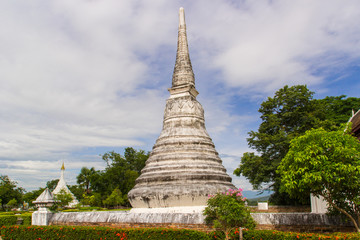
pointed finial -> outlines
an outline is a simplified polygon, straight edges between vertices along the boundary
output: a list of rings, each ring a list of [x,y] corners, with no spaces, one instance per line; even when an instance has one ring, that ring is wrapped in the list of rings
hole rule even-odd
[[[61,170],[65,170],[64,163],[63,161],[62,165]]]
[[[195,79],[189,55],[189,51],[188,46],[186,31],[185,17],[184,8],[180,8],[179,13],[179,24],[178,35],[177,52],[175,65],[173,74],[172,83],[172,88],[181,86],[190,85],[195,86]]]
[[[179,26],[185,26],[185,16],[184,9],[182,6],[179,10]]]

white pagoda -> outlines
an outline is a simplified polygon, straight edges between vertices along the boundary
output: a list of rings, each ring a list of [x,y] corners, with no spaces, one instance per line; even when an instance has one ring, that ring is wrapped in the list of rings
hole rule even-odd
[[[236,188],[231,182],[231,177],[227,174],[214,144],[205,127],[204,109],[196,98],[198,92],[195,87],[195,79],[190,59],[187,39],[184,9],[180,8],[177,52],[172,81],[172,86],[169,90],[170,96],[167,100],[164,115],[163,128],[159,137],[156,142],[141,174],[136,180],[136,185],[128,194],[128,198],[133,208],[156,208],[205,206],[210,195]]]
[[[56,187],[53,191],[53,195],[59,194],[62,189],[67,193],[71,194],[73,201],[70,202],[68,206],[69,207],[73,207],[80,203],[79,202],[74,195],[69,189],[67,186],[66,182],[64,178],[64,173],[65,169],[64,164],[63,162],[61,169],[61,175],[58,183]]]

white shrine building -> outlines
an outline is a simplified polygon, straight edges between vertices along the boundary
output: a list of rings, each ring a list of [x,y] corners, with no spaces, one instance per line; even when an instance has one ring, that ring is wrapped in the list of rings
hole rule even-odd
[[[61,175],[58,183],[56,187],[53,191],[52,193],[55,195],[59,193],[62,189],[67,193],[71,194],[73,201],[70,202],[68,206],[69,207],[75,207],[79,202],[74,195],[69,189],[67,186],[64,176],[65,167],[63,162],[61,169]]]

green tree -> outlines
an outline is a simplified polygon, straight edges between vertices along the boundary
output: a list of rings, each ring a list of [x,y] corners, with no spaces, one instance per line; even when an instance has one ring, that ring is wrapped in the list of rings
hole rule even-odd
[[[18,201],[14,198],[8,202],[7,205],[9,208],[14,208],[18,206]]]
[[[67,186],[72,194],[73,194],[78,201],[82,201],[81,200],[83,197],[84,190],[83,190],[82,186],[78,185],[67,185]]]
[[[338,126],[348,121],[352,111],[360,108],[360,98],[348,98],[344,95],[336,97],[327,97],[323,99],[313,99],[314,92],[312,92],[304,85],[297,85],[291,87],[285,86],[277,91],[274,96],[269,98],[261,104],[260,110],[262,122],[259,127],[258,131],[250,131],[248,141],[249,146],[256,151],[258,155],[254,153],[245,153],[242,157],[240,165],[233,173],[238,176],[243,175],[248,179],[255,189],[262,190],[267,189],[275,192],[270,199],[271,202],[277,204],[295,204],[308,201],[307,196],[301,201],[294,200],[289,198],[288,194],[280,192],[280,180],[276,170],[281,161],[289,150],[290,142],[293,138],[303,135],[309,129],[321,127],[328,130],[334,130]]]
[[[56,187],[59,181],[59,179],[52,179],[54,180],[47,181],[46,186],[46,188],[50,189],[48,190],[52,192]]]
[[[286,86],[278,90],[273,98],[270,97],[262,103],[260,109],[262,123],[261,123],[257,132],[251,130],[247,139],[249,146],[257,151],[259,155],[252,153],[245,153],[241,159],[241,164],[233,173],[238,176],[243,175],[248,179],[255,189],[270,189],[274,191],[271,201],[277,204],[293,204],[297,202],[296,200],[291,200],[287,194],[279,193],[280,183],[279,175],[275,172],[278,166],[288,151],[291,140],[296,137],[302,135],[305,131],[315,127],[319,127],[322,125],[331,126],[331,123],[324,121],[325,116],[319,110],[317,102],[312,101],[314,93],[310,91],[305,85],[298,85],[290,87]]]
[[[135,184],[135,180],[139,175],[141,170],[144,166],[145,162],[148,158],[149,154],[142,150],[136,150],[130,147],[125,149],[124,157],[120,154],[113,151],[105,153],[102,157],[105,162],[106,162],[107,166],[105,170],[100,172],[96,172],[93,176],[91,182],[91,187],[95,193],[101,194],[102,201],[106,200],[111,194],[115,189],[119,189],[124,195],[124,199],[127,199],[127,193],[132,189]],[[129,204],[127,200],[126,200],[126,204]]]
[[[278,168],[278,172],[281,176],[282,186],[281,190],[289,194],[294,197],[300,198],[304,195],[308,196],[311,192],[316,196],[322,196],[332,208],[346,215],[353,223],[359,233],[360,209],[360,143],[356,138],[344,132],[344,127],[336,131],[327,131],[321,128],[307,131],[304,135],[296,138],[291,141],[290,149]]]
[[[110,196],[105,200],[103,202],[105,206],[116,207],[118,207],[124,204],[125,202],[121,192],[117,187],[116,189],[114,189]]]
[[[136,150],[131,147],[127,147],[129,148],[125,148],[124,156],[131,169],[131,170],[135,171],[139,174],[140,174],[145,165],[145,163],[149,156],[149,153],[147,153],[143,150]]]
[[[65,189],[61,189],[59,193],[55,194],[54,198],[58,201],[57,204],[59,206],[62,208],[63,208],[69,205],[69,204],[73,199],[72,195],[64,190]]]
[[[322,109],[324,115],[326,115],[326,119],[333,121],[336,125],[340,126],[342,124],[346,123],[349,119],[353,110],[356,111],[360,109],[360,98],[351,97],[347,98],[346,99],[346,95],[342,95],[340,96],[335,96],[337,97],[331,96],[326,97],[323,99],[318,99],[313,101],[315,101],[319,104],[319,108]]]
[[[80,173],[77,177],[77,183],[84,187],[86,193],[89,194],[90,194],[91,189],[90,188],[91,183],[92,179],[94,176],[96,172],[95,168],[94,167],[90,168],[90,169],[86,167],[82,167]]]
[[[23,201],[24,201],[29,204],[29,207],[32,207],[36,205],[32,203],[32,202],[36,200],[39,195],[46,189],[44,188],[39,188],[38,190],[34,190],[30,192],[25,193],[23,196]]]
[[[237,190],[229,189],[229,191],[225,193],[218,193],[214,196],[208,196],[211,198],[208,199],[207,206],[204,211],[205,219],[206,224],[213,226],[215,228],[220,229],[225,233],[226,239],[230,239],[229,235],[231,231],[238,227],[243,227],[251,229],[255,228],[255,222],[251,216],[249,208],[245,204],[245,199],[242,195],[242,189]]]
[[[0,175],[0,199],[2,210],[4,210],[4,205],[7,204],[10,200],[14,199],[18,202],[22,202],[22,196],[24,192],[24,189],[20,187],[17,187],[17,182],[13,181],[11,181],[9,177],[6,175]]]

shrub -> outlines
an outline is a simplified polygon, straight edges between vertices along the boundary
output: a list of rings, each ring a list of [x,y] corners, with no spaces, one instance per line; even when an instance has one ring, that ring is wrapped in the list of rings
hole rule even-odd
[[[242,195],[242,190],[240,189],[238,190],[230,189],[224,193],[218,193],[214,196],[209,196],[207,206],[204,211],[205,219],[206,224],[211,225],[215,228],[220,229],[225,233],[225,239],[230,239],[230,232],[237,227],[245,227],[251,229],[255,227],[255,222],[250,214],[250,209],[245,204],[245,199]]]
[[[13,215],[16,213],[12,212],[0,212],[0,216],[9,215]]]
[[[32,217],[32,213],[24,213],[19,216],[23,219],[23,221],[22,225],[26,226],[30,226],[31,225]]]
[[[175,239],[202,240],[211,239],[209,235],[203,232],[191,230],[176,230],[156,228],[142,229],[121,229],[101,227],[90,227],[78,226],[76,227],[70,226],[11,226],[3,226],[1,229],[1,236],[4,240],[11,239],[55,239],[53,240],[60,239],[70,240],[77,239],[84,239],[88,240],[95,239],[105,239],[109,240],[113,239],[122,240],[128,239],[135,240],[151,239],[162,240]]]
[[[173,239],[198,240],[223,239],[225,236],[223,232],[219,231],[207,233],[191,230],[181,230],[154,228],[130,229],[122,229],[106,227],[74,226],[4,226],[0,228],[1,237],[3,240],[14,239],[44,239],[53,240],[62,239],[67,240],[80,239],[93,240],[91,239],[110,240],[114,239],[121,240],[138,240],[149,239],[164,240]],[[345,240],[343,239],[351,240],[360,239],[360,235],[357,233],[342,233],[326,234],[304,233],[286,232],[267,230],[244,230],[244,240],[278,240],[282,239],[283,240],[314,239]],[[230,239],[239,239],[237,228],[229,234]]]
[[[17,221],[18,217],[19,216],[11,215],[0,215],[0,226],[8,226],[15,225]]]
[[[360,235],[357,233],[337,233],[329,234],[307,233],[285,232],[269,230],[245,230],[243,234],[243,236],[245,240],[249,239],[253,239],[276,240],[280,239],[287,240],[300,240],[304,239],[308,240],[312,239],[317,240],[321,239],[338,240],[345,240],[343,239],[351,240],[360,239]],[[238,237],[236,238],[232,238],[234,239],[238,239]]]
[[[30,213],[24,213],[26,214],[17,215],[11,214],[13,215],[0,215],[0,226],[7,226],[16,225],[17,223],[18,218],[24,219],[23,220],[22,225],[31,225],[31,218],[32,214]]]

